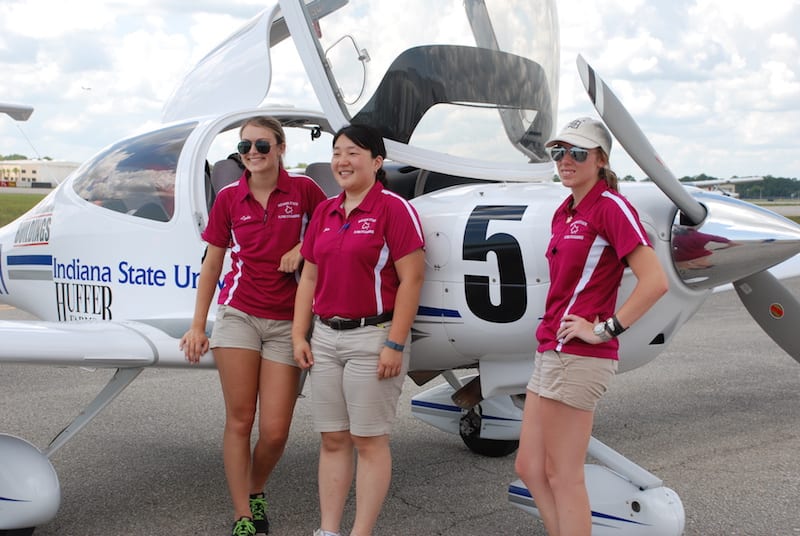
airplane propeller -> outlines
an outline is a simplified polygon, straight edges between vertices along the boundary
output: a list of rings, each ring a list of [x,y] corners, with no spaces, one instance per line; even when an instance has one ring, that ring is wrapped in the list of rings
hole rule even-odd
[[[577,55],[577,63],[580,77],[595,107],[613,135],[637,164],[675,204],[689,225],[699,226],[709,215],[706,207],[693,198],[665,165],[625,107],[581,55]],[[800,338],[797,327],[800,316],[800,301],[773,275],[764,269],[747,275],[732,282],[742,303],[753,318],[776,343],[793,358],[800,363]]]
[[[740,299],[750,314],[766,333],[785,351],[800,363],[800,339],[797,328],[800,317],[800,303],[776,277],[767,271],[761,271],[732,283]]]
[[[675,204],[681,212],[690,220],[692,225],[699,225],[706,218],[706,209],[688,193],[664,163],[634,120],[619,100],[581,55],[577,55],[577,61],[580,77],[595,107],[610,130],[632,158],[639,166]]]

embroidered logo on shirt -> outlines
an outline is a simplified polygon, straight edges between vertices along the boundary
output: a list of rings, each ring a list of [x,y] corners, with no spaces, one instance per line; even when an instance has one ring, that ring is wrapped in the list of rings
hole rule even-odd
[[[374,234],[375,232],[374,226],[377,220],[374,218],[362,218],[357,220],[354,226],[353,234]]]
[[[249,215],[244,215],[240,217],[240,221],[248,221],[253,218]]]
[[[283,212],[278,215],[278,219],[285,219],[290,218],[292,219],[301,217],[301,214],[295,212],[299,207],[299,203],[295,201],[286,201],[278,204],[279,211],[282,209]]]
[[[569,227],[569,234],[563,237],[566,239],[581,240],[585,239],[583,234],[586,230],[588,223],[584,220],[576,220],[571,223]]]

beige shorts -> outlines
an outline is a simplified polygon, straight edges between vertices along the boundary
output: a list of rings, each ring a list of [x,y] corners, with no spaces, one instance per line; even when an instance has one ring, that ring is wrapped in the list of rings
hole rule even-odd
[[[316,319],[311,342],[314,364],[310,372],[314,429],[318,432],[331,432],[349,430],[352,435],[368,437],[390,434],[396,414],[397,404],[408,367],[410,356],[410,335],[405,344],[401,373],[396,377],[380,380],[377,376],[378,359],[388,335],[390,323],[347,330],[334,330]]]
[[[288,320],[275,320],[256,317],[229,306],[219,305],[210,340],[210,348],[243,348],[258,351],[262,357],[271,361],[297,367],[293,357],[293,349],[291,335],[292,322]]]
[[[528,390],[543,397],[559,401],[578,409],[593,411],[608,387],[617,370],[618,361],[613,359],[589,357],[551,351],[536,354],[533,373],[527,387]]]

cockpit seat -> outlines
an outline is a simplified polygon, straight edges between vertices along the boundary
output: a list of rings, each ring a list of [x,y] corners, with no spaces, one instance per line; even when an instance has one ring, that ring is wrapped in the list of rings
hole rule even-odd
[[[315,162],[308,165],[303,173],[312,178],[320,187],[328,197],[336,196],[341,192],[341,188],[334,178],[330,163],[328,162]]]
[[[239,154],[233,153],[225,159],[217,162],[213,165],[211,172],[211,183],[215,193],[224,187],[239,179],[245,169],[239,158]]]

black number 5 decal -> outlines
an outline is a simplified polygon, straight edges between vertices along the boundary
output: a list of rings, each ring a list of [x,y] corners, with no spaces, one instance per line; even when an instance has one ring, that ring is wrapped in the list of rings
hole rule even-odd
[[[507,323],[516,321],[524,315],[527,305],[526,279],[521,249],[518,241],[508,233],[497,233],[487,237],[488,227],[490,220],[520,221],[528,206],[476,206],[470,215],[464,234],[463,251],[464,260],[486,261],[489,252],[493,251],[497,258],[500,283],[500,302],[496,305],[490,302],[490,277],[465,274],[465,284],[466,300],[469,308],[477,317],[490,322]]]

